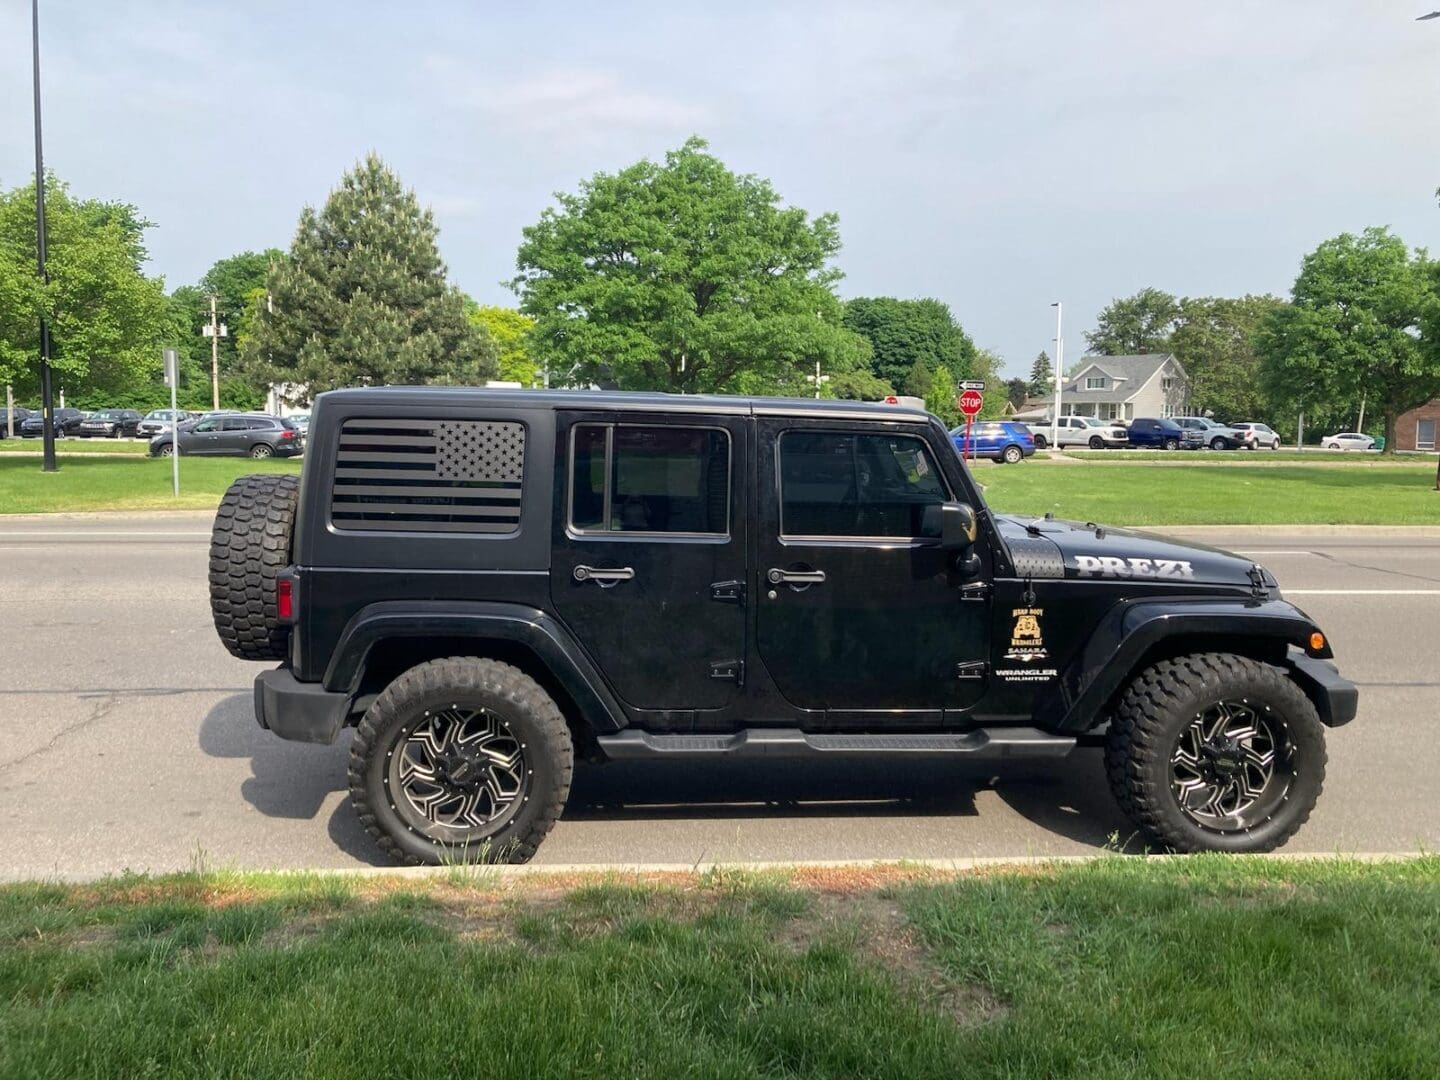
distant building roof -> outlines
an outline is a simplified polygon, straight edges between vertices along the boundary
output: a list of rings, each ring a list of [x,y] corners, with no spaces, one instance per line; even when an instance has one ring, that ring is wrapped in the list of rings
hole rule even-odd
[[[1076,376],[1067,380],[1062,392],[1062,401],[1074,395],[1079,401],[1087,403],[1124,403],[1134,397],[1167,362],[1173,363],[1182,378],[1189,378],[1171,353],[1155,353],[1117,356],[1101,355],[1083,357],[1076,371]],[[1083,379],[1088,370],[1097,370],[1110,377],[1111,385],[1102,390],[1084,390]],[[1035,404],[1043,406],[1053,402],[1053,394],[1033,399]]]

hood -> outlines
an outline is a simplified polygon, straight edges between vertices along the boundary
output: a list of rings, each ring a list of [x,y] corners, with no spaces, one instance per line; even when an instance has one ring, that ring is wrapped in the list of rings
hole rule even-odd
[[[1034,576],[1100,580],[1123,580],[1226,585],[1252,589],[1255,583],[1252,577],[1255,561],[1214,547],[1177,541],[1149,533],[1056,519],[995,515],[998,528],[1016,556],[1017,567],[1024,574],[1033,558],[1037,566],[1051,565],[1049,572],[1032,571]],[[1264,582],[1273,589],[1275,580],[1266,573]]]

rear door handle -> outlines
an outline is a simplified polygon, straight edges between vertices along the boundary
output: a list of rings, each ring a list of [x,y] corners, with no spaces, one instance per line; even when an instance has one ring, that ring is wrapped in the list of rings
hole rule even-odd
[[[772,584],[778,584],[782,583],[796,585],[823,584],[826,579],[825,573],[819,570],[805,571],[789,571],[778,568],[770,568],[767,574],[768,581]]]
[[[609,588],[621,582],[630,580],[635,577],[635,571],[632,567],[610,568],[593,568],[582,564],[575,567],[573,571],[573,577],[576,582],[594,581],[600,588]]]

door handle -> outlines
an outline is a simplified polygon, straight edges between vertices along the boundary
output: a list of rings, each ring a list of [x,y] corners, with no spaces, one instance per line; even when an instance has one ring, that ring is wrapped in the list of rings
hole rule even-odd
[[[582,564],[575,567],[572,576],[576,582],[594,581],[600,588],[609,588],[621,582],[630,580],[635,577],[635,570],[629,567],[615,568],[593,568]]]
[[[768,581],[772,584],[810,585],[824,583],[826,579],[825,573],[819,570],[805,571],[789,571],[778,568],[771,568],[767,574]]]

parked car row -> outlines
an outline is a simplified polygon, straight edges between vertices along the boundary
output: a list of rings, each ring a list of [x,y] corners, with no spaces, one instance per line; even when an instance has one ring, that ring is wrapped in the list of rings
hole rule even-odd
[[[166,429],[151,439],[149,450],[151,456],[168,457],[175,453],[177,442],[181,456],[246,456],[257,459],[294,456],[303,452],[304,432],[292,419],[257,413],[215,413],[179,423],[178,430]]]

